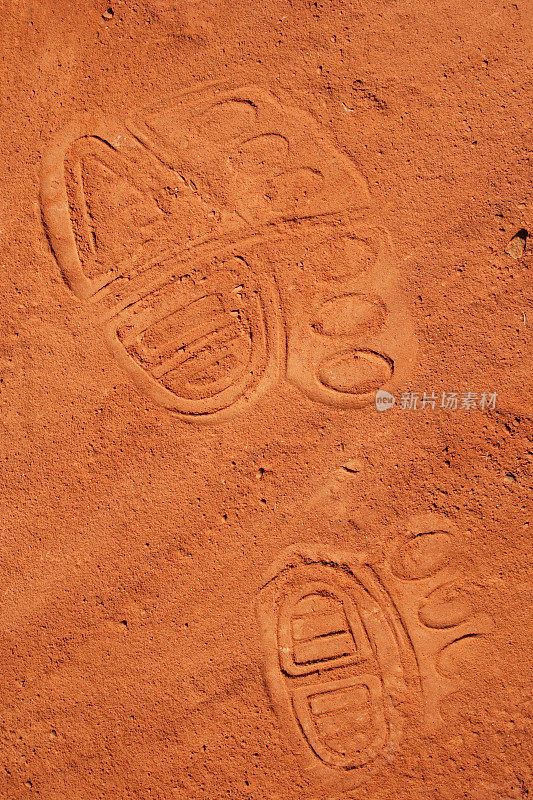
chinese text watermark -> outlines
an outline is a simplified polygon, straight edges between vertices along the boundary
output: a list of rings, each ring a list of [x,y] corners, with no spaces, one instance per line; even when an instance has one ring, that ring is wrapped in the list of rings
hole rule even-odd
[[[467,391],[461,393],[453,391],[443,391],[439,393],[422,391],[410,391],[402,392],[399,398],[384,390],[380,390],[376,393],[375,404],[378,411],[386,411],[396,406],[401,410],[433,410],[441,409],[447,411],[454,411],[458,410],[467,411],[477,410],[482,411],[495,410],[497,401],[497,392],[485,391],[481,392]]]

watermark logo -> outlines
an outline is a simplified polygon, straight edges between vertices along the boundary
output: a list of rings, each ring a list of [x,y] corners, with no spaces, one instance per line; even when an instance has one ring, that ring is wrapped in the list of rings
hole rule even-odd
[[[482,411],[495,410],[497,401],[497,392],[491,392],[487,391],[481,392],[466,391],[461,393],[453,391],[444,391],[440,393],[423,391],[408,391],[401,394],[397,404],[398,410],[432,410],[441,409],[447,411],[470,411],[477,410]],[[395,406],[396,402],[395,396],[384,390],[377,390],[375,397],[375,405],[378,412],[389,410]]]
[[[384,390],[379,390],[376,392],[375,401],[376,408],[379,412],[384,411],[391,409],[396,403],[395,396]]]

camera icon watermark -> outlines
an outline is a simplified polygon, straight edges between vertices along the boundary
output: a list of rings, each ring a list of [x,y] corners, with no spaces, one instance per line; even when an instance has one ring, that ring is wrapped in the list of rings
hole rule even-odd
[[[375,406],[378,411],[385,411],[390,409],[394,406],[396,401],[394,395],[384,390],[377,390],[375,398]]]

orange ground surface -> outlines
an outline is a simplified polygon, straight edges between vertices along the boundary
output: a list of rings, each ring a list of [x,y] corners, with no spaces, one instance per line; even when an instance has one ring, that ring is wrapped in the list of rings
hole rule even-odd
[[[0,203],[1,257],[0,418],[1,425],[0,798],[56,800],[420,800],[509,800],[530,797],[531,685],[530,679],[531,345],[527,330],[531,319],[531,199],[528,182],[531,99],[531,4],[515,2],[284,0],[89,2],[2,0],[0,30]]]

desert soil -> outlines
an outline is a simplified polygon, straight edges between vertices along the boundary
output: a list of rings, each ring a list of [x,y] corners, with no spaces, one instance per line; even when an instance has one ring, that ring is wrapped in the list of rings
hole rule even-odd
[[[0,412],[1,426],[0,797],[9,800],[333,800],[344,797],[390,800],[508,800],[531,796],[530,587],[531,323],[531,197],[529,190],[532,7],[528,2],[251,0],[111,0],[111,6],[83,0],[3,0],[1,7],[0,190],[1,265]]]

